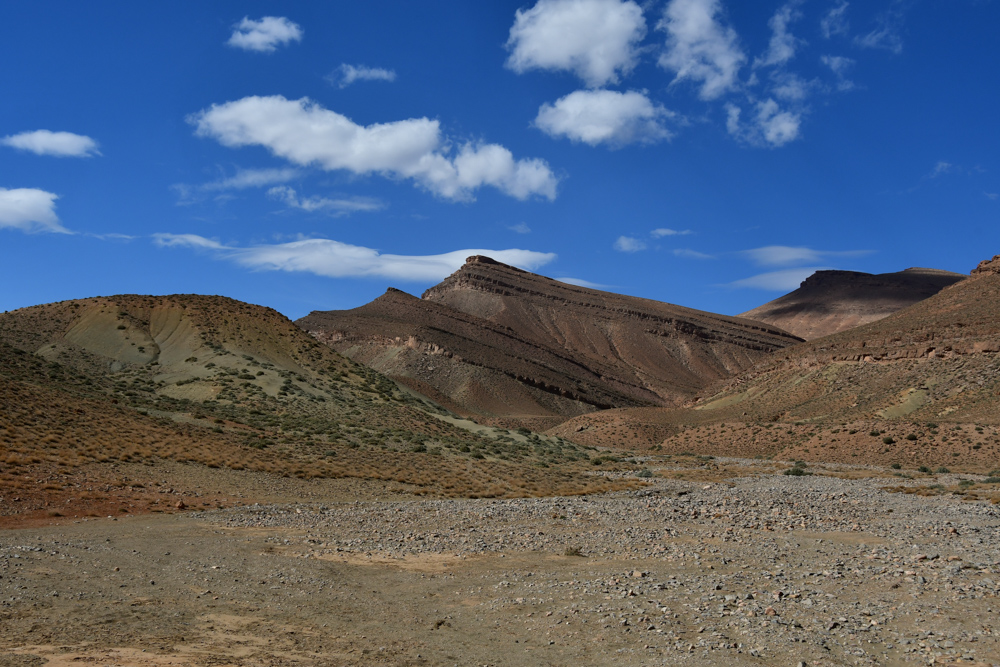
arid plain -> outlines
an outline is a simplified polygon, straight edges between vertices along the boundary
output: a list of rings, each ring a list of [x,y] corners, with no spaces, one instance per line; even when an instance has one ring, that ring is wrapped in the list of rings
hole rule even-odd
[[[70,664],[197,665],[1000,664],[1000,409],[1000,259],[984,262],[967,277],[921,269],[880,276],[823,271],[790,295],[736,318],[567,285],[480,258],[419,298],[394,291],[357,310],[315,313],[294,324],[270,309],[213,296],[115,296],[43,305],[0,316],[0,665]]]

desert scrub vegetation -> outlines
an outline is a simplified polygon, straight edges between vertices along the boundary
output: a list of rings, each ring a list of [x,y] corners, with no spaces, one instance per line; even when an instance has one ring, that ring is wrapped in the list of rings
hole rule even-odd
[[[346,478],[385,480],[403,484],[416,494],[446,497],[515,497],[599,492],[631,486],[628,481],[612,481],[586,474],[578,462],[587,458],[582,449],[563,439],[531,434],[529,438],[481,437],[428,414],[423,403],[397,390],[394,383],[323,348],[299,347],[299,352],[324,362],[319,371],[304,362],[299,371],[276,368],[273,363],[249,354],[231,354],[218,342],[209,347],[219,355],[203,367],[210,377],[190,376],[175,380],[172,386],[204,385],[231,378],[244,383],[216,393],[214,399],[194,400],[163,393],[171,384],[160,379],[158,365],[127,366],[116,372],[93,372],[90,359],[82,352],[73,362],[89,372],[77,371],[74,365],[50,362],[0,341],[0,459],[10,468],[50,465],[69,467],[118,461],[147,462],[162,459],[214,468],[255,471],[303,479]],[[274,396],[254,385],[260,371],[279,375],[285,385],[297,388]]]

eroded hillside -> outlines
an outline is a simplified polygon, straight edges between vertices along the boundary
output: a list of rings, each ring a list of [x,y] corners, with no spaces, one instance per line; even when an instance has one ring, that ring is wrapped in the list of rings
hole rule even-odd
[[[497,418],[551,418],[550,423],[598,409],[646,405],[681,405],[711,384],[744,370],[774,351],[799,343],[799,339],[771,326],[652,301],[573,286],[507,266],[485,257],[471,257],[460,270],[416,300],[393,290],[369,305],[350,311],[315,312],[296,323],[340,352],[471,413]]]

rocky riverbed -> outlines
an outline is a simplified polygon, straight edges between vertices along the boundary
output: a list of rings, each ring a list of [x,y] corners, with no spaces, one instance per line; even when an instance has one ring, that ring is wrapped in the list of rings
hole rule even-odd
[[[887,477],[792,476],[769,473],[762,467],[748,475],[711,483],[653,478],[646,489],[602,496],[509,500],[414,500],[255,505],[208,512],[96,520],[0,533],[0,665],[67,664],[85,659],[99,664],[368,665],[578,665],[737,664],[770,665],[1000,664],[1000,506],[948,494],[933,497],[887,492]],[[954,485],[956,475],[940,475],[932,481]]]

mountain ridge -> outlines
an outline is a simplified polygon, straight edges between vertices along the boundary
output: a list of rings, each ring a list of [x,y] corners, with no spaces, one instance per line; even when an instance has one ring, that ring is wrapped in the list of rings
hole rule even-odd
[[[768,323],[782,328],[807,340],[811,340],[875,321],[932,296],[941,290],[968,277],[965,275],[942,270],[913,267],[895,273],[872,274],[852,271],[830,270],[817,271],[805,279],[797,289],[738,316]]]
[[[611,407],[685,403],[710,384],[748,367],[767,353],[801,341],[771,325],[723,316],[650,300],[570,285],[509,266],[483,256],[471,256],[461,268],[418,298],[401,298],[399,290],[391,290],[369,304],[347,311],[316,311],[295,322],[314,337],[404,383],[429,387],[430,395],[441,395],[468,413],[490,418],[560,418]],[[435,355],[448,370],[425,362]]]

